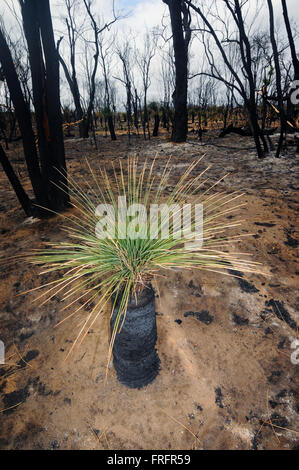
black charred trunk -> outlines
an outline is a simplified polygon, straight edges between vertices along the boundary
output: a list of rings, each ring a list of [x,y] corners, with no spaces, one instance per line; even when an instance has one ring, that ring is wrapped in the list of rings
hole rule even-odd
[[[10,94],[15,110],[16,117],[18,121],[19,128],[22,136],[23,142],[24,153],[29,175],[32,185],[35,197],[40,205],[47,206],[47,196],[39,164],[38,156],[35,142],[35,138],[32,126],[31,115],[29,107],[25,102],[21,87],[14,64],[13,59],[3,32],[0,30],[0,62],[2,67],[2,71],[6,79]]]
[[[38,142],[42,177],[48,200],[47,208],[59,212],[68,206],[69,198],[65,183],[66,167],[62,126],[62,118],[60,102],[59,79],[59,65],[57,52],[55,44],[50,9],[49,0],[23,0],[21,7],[24,31],[28,47],[33,91],[33,99],[38,135]],[[64,184],[64,190],[60,189]]]
[[[223,129],[220,133],[218,137],[222,138],[231,133],[233,133],[237,134],[241,136],[253,136],[252,130],[248,127],[243,128],[241,127],[236,127],[232,125],[234,124],[230,124],[230,125]],[[259,131],[259,135],[268,136],[273,135],[277,129],[277,127],[275,128],[267,129],[263,129]]]
[[[12,166],[10,163],[4,150],[0,143],[0,162],[12,186],[21,205],[25,213],[29,217],[34,215],[34,209],[31,201],[24,190],[17,176],[14,171]]]
[[[174,142],[185,142],[187,138],[188,128],[187,94],[188,84],[188,46],[190,39],[190,24],[184,34],[184,27],[188,21],[188,14],[184,5],[180,0],[162,0],[167,4],[169,8],[173,38],[174,57],[175,67],[175,88],[172,96],[174,107],[174,113],[173,126],[171,140]],[[184,11],[182,10],[184,6]]]
[[[111,138],[112,141],[116,141],[117,140],[115,132],[114,124],[112,115],[110,114],[109,113],[108,120],[108,125]]]
[[[286,3],[286,0],[281,0],[283,12],[284,19],[288,37],[293,65],[294,71],[294,80],[299,80],[299,60],[297,55],[295,43],[292,30],[289,19],[288,11]]]
[[[151,286],[147,286],[141,293],[137,294],[137,303],[134,295],[130,297],[124,323],[120,332],[116,333],[113,351],[113,362],[117,375],[118,379],[122,384],[132,388],[141,388],[153,382],[158,374],[160,367],[160,362],[158,354],[155,347],[157,338],[157,334],[155,304],[155,299],[154,292]],[[118,311],[118,305],[116,305],[111,320],[111,330],[112,332]]]
[[[160,120],[160,118],[159,113],[156,113],[154,117],[154,122],[153,137],[157,137],[158,135]]]

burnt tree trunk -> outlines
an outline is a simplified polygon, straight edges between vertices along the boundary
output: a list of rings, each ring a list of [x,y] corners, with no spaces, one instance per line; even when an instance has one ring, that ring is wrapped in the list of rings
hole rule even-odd
[[[276,84],[277,94],[278,106],[280,113],[280,136],[276,153],[276,157],[278,158],[280,154],[282,147],[284,135],[286,131],[286,120],[284,108],[282,89],[281,80],[281,75],[278,49],[275,37],[274,22],[274,15],[272,2],[271,0],[267,0],[269,12],[270,32],[270,38],[272,46],[274,62],[275,66],[276,78]]]
[[[299,80],[299,60],[297,56],[295,44],[290,24],[289,19],[288,12],[286,4],[286,0],[281,0],[282,4],[283,14],[286,28],[291,52],[292,60],[294,71],[294,80]]]
[[[173,41],[175,65],[175,88],[173,93],[174,113],[173,126],[171,140],[174,142],[185,142],[187,138],[188,128],[187,96],[188,82],[188,47],[190,40],[191,33],[189,28],[190,24],[188,8],[179,0],[163,0],[168,6],[170,14],[172,32],[173,36]],[[186,33],[184,36],[184,29],[185,28]]]
[[[12,186],[21,205],[25,213],[29,217],[34,214],[34,210],[31,201],[24,190],[8,159],[6,154],[3,148],[0,143],[0,162]]]
[[[160,361],[155,347],[157,338],[157,334],[155,304],[155,299],[154,292],[151,286],[146,286],[141,293],[137,294],[137,303],[134,295],[130,295],[125,320],[120,332],[116,333],[113,350],[113,361],[118,379],[121,383],[131,388],[141,388],[153,382],[159,372]],[[113,330],[119,306],[120,299],[119,296],[111,318],[111,332]]]
[[[75,121],[81,121],[79,124],[79,134],[82,139],[85,135],[84,112],[81,105],[81,101],[76,72],[75,68],[74,55],[71,49],[71,55],[72,73],[71,75],[64,60],[59,53],[59,46],[61,41],[64,37],[61,37],[57,44],[57,49],[58,59],[64,71],[71,93],[73,97],[75,108]]]
[[[108,125],[111,138],[112,141],[116,141],[117,140],[114,126],[113,117],[111,113],[108,116]]]
[[[47,206],[47,196],[39,164],[38,156],[35,142],[35,138],[32,126],[31,114],[29,107],[25,101],[17,74],[10,51],[2,30],[0,29],[0,62],[2,67],[2,71],[6,79],[11,98],[14,106],[16,117],[18,121],[19,128],[22,136],[24,153],[29,175],[36,200],[41,205]]]
[[[160,117],[158,112],[156,112],[154,116],[154,122],[153,137],[157,137],[158,135],[160,121]]]
[[[299,60],[297,56],[294,38],[293,35],[289,19],[288,12],[286,4],[286,0],[281,0],[282,4],[283,14],[286,28],[289,42],[294,72],[294,81],[299,81]],[[295,112],[295,107],[291,100],[290,96],[288,96],[287,106],[288,106],[287,118],[293,125],[296,129],[295,117],[296,119]]]
[[[66,169],[62,125],[62,118],[60,102],[59,79],[59,64],[53,31],[49,0],[20,0],[25,35],[28,47],[33,89],[33,100],[36,116],[38,135],[38,141],[41,164],[41,168],[49,202],[49,208],[54,211],[61,210],[67,206],[69,199],[67,191],[59,189],[65,183]]]
[[[258,157],[263,159],[264,155],[264,152],[261,145],[260,137],[261,135],[258,120],[258,113],[256,103],[255,83],[252,68],[251,45],[245,30],[244,20],[242,13],[242,8],[239,0],[234,1],[235,12],[238,23],[240,48],[242,62],[246,71],[249,85],[249,97],[245,99],[245,104],[248,114],[249,124],[251,128],[257,151]],[[265,142],[262,136],[262,141],[264,141],[264,150],[268,149],[267,148],[266,140]]]

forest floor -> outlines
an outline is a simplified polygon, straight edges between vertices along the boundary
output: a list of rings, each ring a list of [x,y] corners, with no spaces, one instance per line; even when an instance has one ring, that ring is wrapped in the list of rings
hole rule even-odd
[[[40,268],[12,260],[2,269],[0,289],[0,339],[6,344],[6,364],[0,367],[0,449],[292,449],[298,446],[298,424],[299,402],[297,367],[291,360],[292,343],[298,336],[298,290],[298,268],[295,263],[298,252],[298,234],[296,230],[298,175],[298,159],[292,146],[278,160],[271,154],[261,161],[256,158],[252,138],[229,136],[221,140],[211,131],[204,135],[203,143],[191,136],[186,144],[171,144],[164,136],[146,141],[133,137],[130,145],[125,135],[114,142],[100,136],[97,150],[92,142],[65,137],[68,172],[84,184],[88,171],[84,157],[88,157],[91,167],[95,169],[136,152],[141,160],[153,157],[158,152],[157,168],[162,171],[171,154],[177,176],[184,170],[190,161],[206,154],[197,171],[211,164],[209,174],[212,184],[229,171],[229,176],[221,182],[215,191],[242,190],[247,207],[240,207],[239,214],[244,218],[240,232],[247,235],[238,250],[252,254],[252,259],[261,263],[267,276],[256,274],[239,278],[197,271],[175,271],[160,279],[156,288],[158,339],[157,347],[161,362],[161,370],[155,382],[140,390],[128,389],[118,382],[113,367],[109,368],[108,381],[104,384],[108,346],[107,321],[99,320],[78,349],[65,361],[66,354],[77,334],[79,326],[88,312],[84,310],[55,328],[55,324],[72,311],[62,311],[63,303],[58,295],[43,306],[33,301],[39,294],[35,292],[26,295],[20,294],[52,278],[39,274]],[[65,239],[60,217],[44,220],[26,220],[2,171],[0,175],[0,249],[6,258],[41,246],[42,242]],[[19,143],[7,152],[29,193],[30,184],[27,178]]]

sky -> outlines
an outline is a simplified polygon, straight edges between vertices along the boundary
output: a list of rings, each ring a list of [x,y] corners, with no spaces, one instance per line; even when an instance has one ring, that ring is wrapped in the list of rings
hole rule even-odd
[[[161,26],[161,20],[164,16],[164,22],[169,24],[168,7],[160,0],[115,0],[116,10],[121,10],[128,15],[114,26],[114,30],[121,33],[124,40],[131,32],[137,43],[142,43],[142,37],[147,29],[151,29],[157,25]],[[161,82],[159,57],[156,57],[153,62],[153,66],[152,70],[154,76],[151,87],[149,91],[150,99],[157,100],[161,100]],[[63,4],[63,0],[50,0],[54,26],[57,38],[61,36],[61,23],[60,18],[62,11],[59,5]],[[3,16],[5,24],[10,26],[10,31],[12,31],[13,22],[7,5],[11,5],[18,9],[18,0],[0,0],[0,17]],[[112,0],[93,0],[94,4],[94,9],[103,19],[107,20],[111,15],[111,10]],[[195,41],[192,45],[190,67],[193,72],[197,72],[202,60],[202,50]],[[275,11],[275,15],[279,29],[279,35],[285,34],[285,30],[283,20],[281,8],[281,0],[273,0],[273,4]],[[287,4],[290,16],[299,26],[299,11],[298,4],[299,0],[287,0]],[[268,17],[267,10],[261,15],[260,26],[263,29],[267,28]],[[249,4],[253,11],[257,0],[249,0]],[[217,5],[223,6],[222,0],[216,0]],[[113,69],[115,76],[121,72]],[[266,7],[266,0],[261,0],[264,4]],[[196,4],[200,0],[194,0]],[[299,50],[299,41],[297,41],[298,48]]]
[[[151,27],[161,23],[161,15],[166,11],[167,13],[167,7],[162,0],[115,0],[116,9],[122,9],[130,13],[130,17],[123,22],[129,27],[134,27],[139,30],[147,26]],[[298,0],[287,0],[287,4],[290,17],[298,23],[299,23],[299,13]],[[8,10],[7,5],[12,5],[18,8],[18,0],[0,0],[0,15],[5,17]],[[98,11],[106,11],[111,9],[112,0],[93,0],[96,6]],[[276,16],[281,18],[281,0],[273,0],[273,5],[275,10]],[[53,4],[56,8],[56,5],[60,0],[49,0],[53,11]],[[248,0],[253,6],[256,0]],[[218,5],[222,3],[222,0],[217,0]]]

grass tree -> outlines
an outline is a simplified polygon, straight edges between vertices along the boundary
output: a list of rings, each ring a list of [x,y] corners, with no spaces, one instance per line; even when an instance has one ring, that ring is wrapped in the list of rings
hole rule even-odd
[[[59,292],[72,308],[76,300],[80,300],[80,306],[72,312],[71,317],[86,305],[92,305],[69,352],[84,339],[95,323],[111,305],[111,333],[107,366],[113,354],[115,368],[120,381],[130,387],[139,388],[153,381],[159,372],[159,359],[155,347],[157,335],[154,292],[152,286],[153,279],[159,280],[162,273],[166,274],[173,269],[200,269],[206,271],[224,272],[228,269],[246,272],[256,272],[256,264],[230,251],[230,246],[241,239],[238,235],[228,236],[228,229],[241,225],[241,221],[225,223],[222,218],[240,208],[239,193],[212,192],[215,185],[207,186],[206,169],[199,169],[199,160],[193,162],[181,176],[177,177],[169,159],[157,168],[159,161],[155,158],[151,161],[141,161],[132,156],[124,166],[121,160],[118,167],[113,165],[109,170],[104,167],[96,171],[90,168],[91,175],[83,189],[74,178],[69,177],[68,184],[74,207],[72,215],[62,214],[69,240],[32,252],[29,257],[32,263],[45,265],[45,272],[57,272],[57,279],[47,284],[46,289],[39,298],[44,297],[46,302]],[[201,209],[202,217],[197,218],[192,210],[186,218],[183,209],[191,202]],[[171,192],[164,191],[172,184]],[[65,275],[60,275],[62,269]]]

